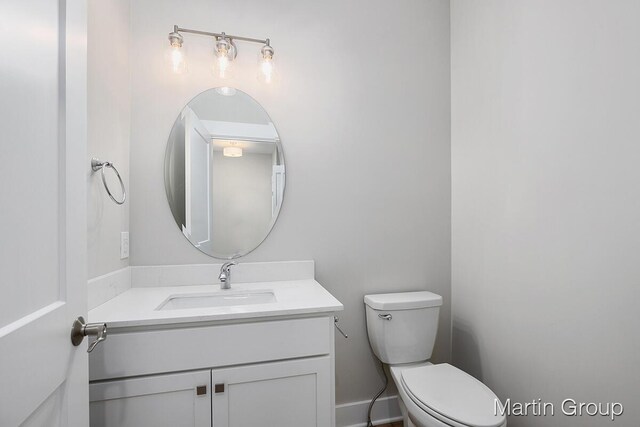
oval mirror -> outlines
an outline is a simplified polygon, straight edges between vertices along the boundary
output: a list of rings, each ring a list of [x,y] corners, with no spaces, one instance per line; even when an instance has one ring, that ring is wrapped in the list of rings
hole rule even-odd
[[[279,136],[269,116],[259,103],[242,91],[226,87],[207,90],[199,94],[186,105],[176,119],[168,140],[165,158],[165,185],[168,201],[174,218],[182,234],[199,250],[213,257],[225,259],[233,259],[251,252],[267,237],[277,218],[283,201],[285,181],[285,164]]]

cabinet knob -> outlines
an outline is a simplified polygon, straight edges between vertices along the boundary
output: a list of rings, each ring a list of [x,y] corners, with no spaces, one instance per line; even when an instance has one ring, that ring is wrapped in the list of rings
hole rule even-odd
[[[224,393],[225,391],[225,384],[223,383],[218,383],[220,384],[215,384],[214,388],[214,392],[217,394],[218,393]]]

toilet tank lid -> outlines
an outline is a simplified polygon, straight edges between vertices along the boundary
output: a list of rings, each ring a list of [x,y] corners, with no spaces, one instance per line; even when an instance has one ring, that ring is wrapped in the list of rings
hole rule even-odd
[[[418,291],[416,292],[407,292],[380,294],[365,295],[364,300],[366,305],[376,310],[402,310],[435,307],[441,306],[443,300],[441,296],[427,291]]]

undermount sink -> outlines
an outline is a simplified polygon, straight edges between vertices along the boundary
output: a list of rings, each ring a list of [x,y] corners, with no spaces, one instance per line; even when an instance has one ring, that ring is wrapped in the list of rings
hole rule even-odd
[[[260,290],[258,291],[243,291],[239,292],[227,291],[222,291],[204,294],[186,294],[172,295],[155,310],[191,309],[196,308],[223,307],[228,307],[259,304],[273,303],[277,302],[274,292],[270,290]]]

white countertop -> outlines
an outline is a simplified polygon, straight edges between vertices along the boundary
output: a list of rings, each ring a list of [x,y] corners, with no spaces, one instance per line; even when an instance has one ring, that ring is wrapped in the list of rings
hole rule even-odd
[[[132,288],[88,312],[88,322],[106,322],[109,328],[118,328],[157,325],[167,325],[184,323],[221,321],[286,316],[305,315],[317,313],[329,313],[343,310],[343,305],[316,281],[311,279],[301,280],[250,283],[233,283],[230,291],[220,290],[220,285],[174,286]],[[269,290],[274,292],[277,302],[236,306],[162,310],[155,310],[171,296],[193,293],[201,293],[254,291]]]

